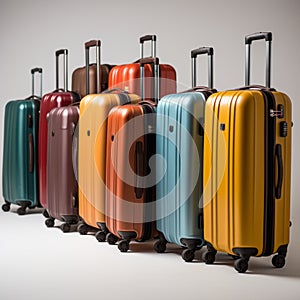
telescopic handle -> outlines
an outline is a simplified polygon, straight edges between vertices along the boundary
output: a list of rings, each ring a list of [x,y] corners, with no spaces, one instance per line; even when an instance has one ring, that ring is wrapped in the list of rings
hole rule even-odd
[[[191,51],[192,67],[192,87],[196,87],[197,83],[197,74],[196,70],[197,70],[196,66],[197,66],[196,60],[199,55],[202,55],[207,54],[208,56],[208,86],[209,88],[213,88],[213,61],[214,49],[211,47],[201,47]]]
[[[272,33],[270,32],[258,32],[260,33],[256,33],[248,35],[245,38],[246,51],[245,56],[245,84],[246,86],[250,85],[250,69],[251,53],[250,48],[252,41],[257,40],[263,40],[263,38],[266,42],[266,80],[266,87],[270,89],[271,83],[271,51]]]
[[[63,55],[64,67],[64,91],[67,91],[68,89],[68,50],[66,49],[60,49],[55,52],[56,58],[56,89],[59,89],[59,56]]]

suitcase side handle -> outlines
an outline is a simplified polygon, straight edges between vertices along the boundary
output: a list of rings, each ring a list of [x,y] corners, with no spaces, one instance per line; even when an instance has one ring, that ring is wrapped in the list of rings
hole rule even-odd
[[[145,100],[145,96],[144,85],[145,75],[144,68],[145,64],[152,64],[153,66],[152,70],[153,86],[152,93],[153,97],[152,98],[154,103],[157,104],[159,99],[160,92],[159,81],[159,58],[155,57],[146,57],[148,58],[144,58],[140,59],[140,88],[141,100]]]
[[[95,47],[96,49],[96,91],[97,93],[101,93],[101,85],[100,85],[102,73],[101,75],[101,68],[100,64],[101,60],[101,41],[99,40],[92,40],[85,43],[85,49],[86,69],[86,94],[88,95],[90,91],[89,80],[90,82],[89,71],[90,62],[89,55],[89,51],[91,47]]]
[[[251,53],[250,48],[252,41],[256,40],[260,40],[264,39],[266,42],[266,75],[265,79],[267,88],[270,88],[271,84],[271,51],[272,33],[270,32],[261,32],[257,33],[251,34],[245,37],[246,50],[245,57],[245,85],[248,86],[250,85],[250,67]]]
[[[34,168],[34,159],[33,155],[34,157],[33,141],[33,135],[31,132],[28,137],[29,147],[29,172],[32,173]]]
[[[35,74],[40,74],[40,95],[36,97],[42,98],[40,97],[42,97],[42,75],[43,71],[42,68],[37,67],[32,69],[31,68],[32,80],[32,96],[35,96]]]
[[[149,41],[151,41],[151,57],[156,57],[156,35],[149,35],[151,34],[140,37],[140,57],[143,58],[144,58],[144,42]]]
[[[64,75],[64,86],[63,90],[66,91],[68,90],[68,50],[66,49],[60,49],[55,52],[56,60],[56,88],[58,91],[59,87],[59,56],[63,55]]]
[[[193,89],[195,86],[196,88],[197,82],[196,62],[197,56],[205,54],[209,55],[208,56],[208,87],[211,89],[213,89],[213,59],[214,51],[213,47],[200,47],[202,48],[198,48],[191,51],[192,67],[192,85]]]
[[[275,195],[276,199],[280,199],[281,197],[282,186],[283,180],[283,171],[284,173],[283,166],[282,151],[282,147],[280,144],[276,144],[275,149],[275,153],[277,160],[277,169],[278,171],[277,184],[275,188]]]

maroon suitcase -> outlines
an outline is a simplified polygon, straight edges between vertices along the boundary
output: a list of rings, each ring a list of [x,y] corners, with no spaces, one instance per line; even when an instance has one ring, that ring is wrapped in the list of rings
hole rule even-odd
[[[100,89],[100,93],[108,88],[108,79],[110,71],[115,65],[105,64],[100,65],[101,70],[98,69],[97,64],[98,63],[89,64],[89,92],[87,91],[86,70],[86,66],[80,67],[74,70],[72,74],[72,91],[73,91],[79,94],[81,98],[82,98],[88,94],[94,94],[98,93],[97,86],[99,85]],[[99,62],[100,62],[101,57],[100,53],[101,49],[101,41],[97,39],[96,50],[96,56]],[[88,49],[91,42],[93,43],[96,41],[91,41],[86,43],[85,44],[85,51],[86,59],[90,60],[89,59],[89,53]]]
[[[40,105],[39,133],[38,144],[38,148],[39,180],[40,198],[40,202],[45,209],[47,209],[47,156],[48,134],[48,124],[47,119],[51,110],[57,107],[61,107],[66,106],[70,104],[79,100],[79,95],[75,93],[68,91],[68,49],[63,49],[55,52],[56,58],[56,90],[43,96]],[[63,55],[64,59],[64,89],[59,89],[59,56]],[[48,217],[47,211],[44,212],[45,217]]]
[[[46,227],[53,227],[55,218],[63,222],[60,227],[63,232],[69,232],[72,224],[77,224],[79,220],[78,207],[78,186],[74,171],[72,156],[73,152],[73,138],[79,118],[79,109],[76,103],[72,105],[53,109],[50,113],[48,119],[48,134],[47,179],[47,192],[48,210],[49,218],[45,221]]]

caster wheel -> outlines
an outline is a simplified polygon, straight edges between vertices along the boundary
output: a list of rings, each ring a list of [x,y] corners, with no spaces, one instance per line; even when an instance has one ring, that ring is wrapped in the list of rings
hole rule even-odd
[[[100,242],[105,242],[106,238],[106,236],[105,232],[101,231],[98,231],[95,236],[99,243]]]
[[[62,223],[60,227],[61,229],[64,233],[70,232],[71,226],[69,223],[63,223],[63,225]]]
[[[127,252],[129,249],[129,242],[125,240],[122,240],[118,245],[118,249],[122,252]]]
[[[166,250],[166,243],[164,241],[161,240],[157,241],[154,245],[154,250],[158,253],[164,253]]]
[[[233,260],[236,260],[240,258],[239,256],[228,254]]]
[[[118,240],[118,239],[114,234],[110,233],[108,233],[106,238],[108,243],[111,245],[115,245]]]
[[[19,207],[17,210],[17,214],[20,215],[25,215],[26,211],[26,208],[22,207]]]
[[[248,260],[243,258],[241,258],[237,259],[234,263],[234,268],[240,273],[245,273],[247,271],[248,267]]]
[[[283,268],[285,264],[285,257],[282,255],[275,255],[274,257],[273,255],[272,262],[273,266],[277,268]]]
[[[84,224],[80,224],[78,227],[78,231],[80,234],[81,235],[87,235],[88,231],[87,226]]]
[[[6,203],[2,205],[2,209],[5,213],[6,212],[10,211],[10,204]]]
[[[207,252],[204,253],[202,257],[203,261],[207,264],[213,264],[215,260],[215,253],[207,251]]]
[[[42,215],[46,218],[50,218],[50,216],[47,210],[45,209],[44,208]]]
[[[45,221],[45,225],[49,228],[54,227],[54,219],[46,219]]]
[[[182,258],[187,262],[192,262],[195,256],[195,254],[194,250],[189,249],[185,249],[182,253]]]

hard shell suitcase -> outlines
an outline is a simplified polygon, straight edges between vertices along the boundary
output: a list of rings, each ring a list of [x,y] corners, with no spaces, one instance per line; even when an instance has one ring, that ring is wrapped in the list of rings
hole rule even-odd
[[[47,201],[49,218],[45,220],[46,227],[53,227],[55,219],[59,220],[63,222],[60,226],[63,232],[69,232],[72,224],[77,224],[79,220],[78,207],[78,189],[77,180],[75,176],[72,156],[73,154],[73,141],[74,135],[79,118],[78,102],[68,106],[52,109],[48,118],[48,139],[47,172]]]
[[[155,120],[156,102],[150,101],[143,101],[135,105],[129,105],[118,106],[111,110],[108,117],[107,134],[106,179],[107,186],[105,203],[106,205],[106,226],[110,232],[107,237],[107,241],[112,245],[119,239],[118,247],[121,252],[127,252],[129,249],[129,244],[132,239],[139,240],[146,240],[152,238],[155,231],[155,181],[151,181],[151,177],[155,180],[155,165],[153,170],[149,165],[149,160],[155,153]],[[155,61],[156,73],[155,79],[158,79],[157,73],[158,69],[158,58],[140,60],[143,75],[144,65],[148,62]],[[150,177],[147,181],[146,177]]]
[[[135,103],[141,100],[139,96],[116,90],[112,90],[101,94],[89,94],[82,99],[80,103],[79,141],[78,144],[78,172],[79,214],[83,221],[78,227],[79,234],[86,234],[89,232],[96,232],[96,238],[100,241],[105,241],[107,230],[105,224],[105,191],[106,185],[105,181],[106,163],[106,145],[107,117],[110,110],[115,106],[126,103]],[[96,41],[85,44],[88,49],[93,46],[98,46]],[[97,64],[100,64],[100,59],[97,55]]]
[[[292,113],[291,102],[288,96],[270,87],[270,60],[272,34],[268,32],[252,34],[246,37],[246,87],[241,89],[216,93],[209,97],[206,108],[204,151],[204,236],[208,246],[208,251],[204,253],[203,258],[206,263],[214,263],[216,251],[225,252],[236,257],[234,265],[237,272],[245,272],[248,268],[248,262],[251,256],[268,256],[277,253],[272,260],[273,266],[280,268],[284,266],[289,240],[290,212],[291,147],[292,125],[291,117]],[[266,87],[258,86],[249,86],[250,70],[250,46],[253,40],[265,39],[267,44],[266,75]]]
[[[182,256],[185,261],[193,261],[195,250],[200,249],[205,244],[203,236],[202,184],[203,164],[203,128],[205,104],[208,97],[215,91],[212,87],[213,65],[213,48],[202,47],[191,51],[192,62],[192,81],[193,89],[186,92],[168,95],[164,97],[159,101],[157,109],[157,138],[156,151],[157,155],[164,158],[166,166],[159,160],[157,160],[156,168],[158,179],[156,194],[157,198],[156,205],[157,229],[161,238],[154,245],[154,249],[160,253],[165,251],[167,242],[173,243],[187,248],[182,252]],[[209,87],[196,87],[196,57],[201,54],[208,54],[209,62]]]
[[[37,145],[39,116],[40,98],[34,95],[34,82],[36,73],[40,73],[40,85],[42,94],[42,68],[36,68],[31,70],[32,78],[32,96],[22,100],[14,100],[7,103],[5,109],[4,132],[3,155],[3,174],[2,172],[3,195],[5,202],[2,207],[3,211],[9,211],[12,203],[20,206],[16,212],[20,215],[26,214],[26,207],[34,208],[40,205],[39,200],[39,195],[37,153]]]
[[[40,197],[40,201],[43,207],[47,210],[47,159],[48,137],[48,123],[47,119],[51,110],[57,107],[61,107],[66,106],[70,104],[79,100],[79,95],[75,93],[68,91],[68,49],[57,50],[55,54],[56,56],[56,90],[43,96],[40,106],[40,116],[39,145],[38,161],[39,165],[39,175]],[[59,89],[59,56],[63,54],[64,62],[64,89]],[[47,216],[47,213],[44,214]]]
[[[109,88],[120,88],[132,93],[140,95],[140,77],[141,77],[139,59],[135,63],[128,64],[116,66],[112,69],[109,75]],[[160,98],[167,94],[176,93],[176,72],[174,68],[170,65],[166,64],[159,64],[159,70]],[[144,100],[151,100],[152,93],[154,88],[152,84],[152,78],[153,71],[150,64],[145,66],[144,71],[145,75]],[[144,57],[144,42],[151,41],[151,57],[156,57],[156,35],[147,35],[140,38],[141,52],[141,59],[145,58]]]
[[[97,64],[95,63],[89,65],[89,94],[93,94],[97,93],[96,87],[98,82],[100,86],[100,93],[108,88],[108,78],[110,70],[114,67],[113,65],[105,64],[100,65],[101,71],[97,69]],[[86,84],[86,66],[80,67],[74,70],[72,74],[72,91],[73,91],[79,94],[80,98],[82,98],[87,95]],[[99,44],[99,48],[101,46],[101,42],[102,41],[98,40]],[[86,53],[88,50],[85,46]],[[101,74],[101,77],[98,75]]]

